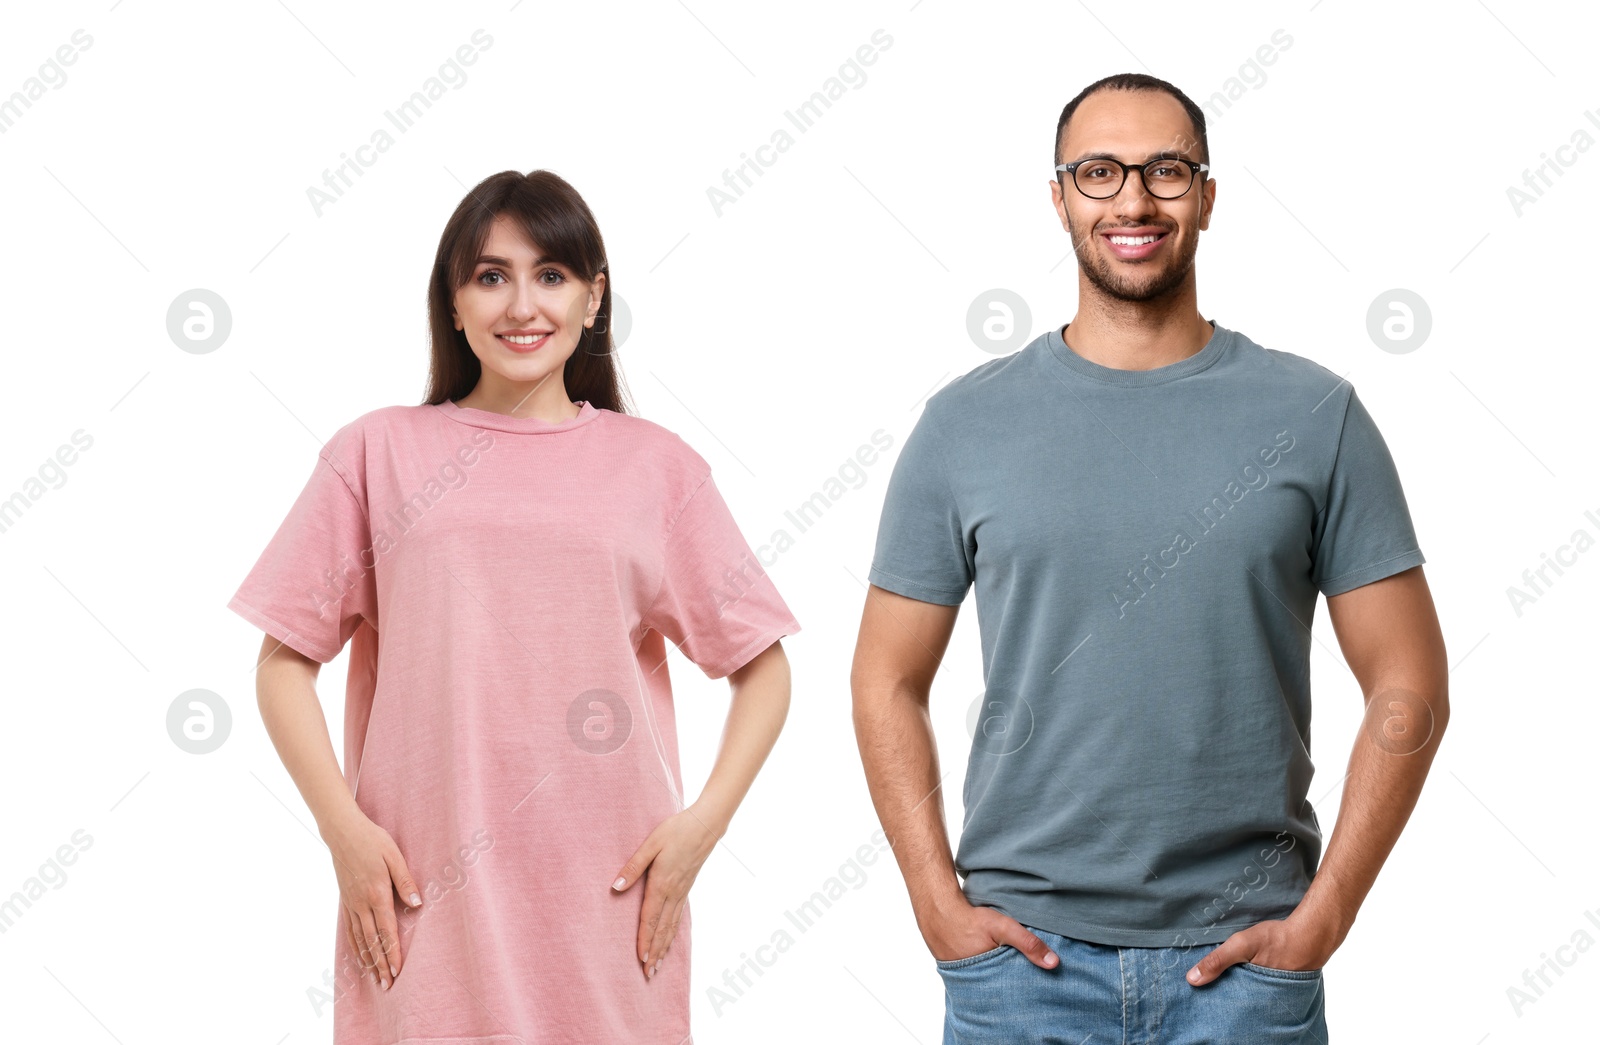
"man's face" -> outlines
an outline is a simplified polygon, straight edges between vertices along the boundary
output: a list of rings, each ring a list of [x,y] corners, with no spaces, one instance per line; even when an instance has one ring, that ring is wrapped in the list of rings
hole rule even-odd
[[[1083,195],[1064,171],[1052,184],[1052,198],[1061,221],[1069,233],[1083,276],[1102,294],[1123,301],[1154,301],[1173,295],[1191,276],[1200,231],[1208,227],[1216,182],[1196,176],[1187,193],[1176,199],[1160,199],[1148,193],[1138,172],[1130,171],[1117,196],[1096,200]],[[1101,90],[1082,100],[1069,123],[1057,162],[1067,163],[1098,155],[1113,157],[1125,163],[1141,163],[1162,154],[1203,162],[1191,122],[1179,101],[1166,92]],[[1158,236],[1153,245],[1119,248],[1110,235]]]

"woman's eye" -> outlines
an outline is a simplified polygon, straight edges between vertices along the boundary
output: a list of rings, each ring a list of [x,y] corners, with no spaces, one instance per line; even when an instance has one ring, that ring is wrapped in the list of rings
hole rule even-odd
[[[491,269],[479,276],[479,282],[491,286],[503,285],[508,282],[500,271]],[[554,286],[565,281],[564,275],[558,271],[551,269],[541,272],[539,278],[546,286]],[[490,277],[495,277],[495,282],[488,282]],[[555,277],[548,280],[544,277]]]

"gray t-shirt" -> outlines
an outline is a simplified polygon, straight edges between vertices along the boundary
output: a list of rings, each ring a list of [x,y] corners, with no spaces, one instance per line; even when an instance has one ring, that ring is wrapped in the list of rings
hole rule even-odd
[[[1258,921],[1288,916],[1315,874],[1322,834],[1307,793],[1311,778],[1309,660],[1317,592],[1335,595],[1424,563],[1392,457],[1352,385],[1308,358],[1268,349],[1213,321],[1213,333],[1200,353],[1148,372],[1105,368],[1074,353],[1056,328],[1014,354],[979,365],[932,396],[893,466],[868,579],[872,584],[921,601],[956,606],[975,588],[986,687],[963,791],[966,811],[956,861],[969,901],[1058,934],[1107,945],[1167,947],[1216,942]]]

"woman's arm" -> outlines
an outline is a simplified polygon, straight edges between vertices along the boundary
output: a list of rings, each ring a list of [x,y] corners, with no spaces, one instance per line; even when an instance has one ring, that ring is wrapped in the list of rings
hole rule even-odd
[[[268,634],[264,638],[256,675],[258,707],[267,731],[283,763],[311,811],[325,840],[334,821],[354,810],[359,811],[338,763],[315,687],[321,664]]]
[[[689,808],[720,840],[770,752],[784,724],[790,702],[791,676],[786,655],[779,640],[728,677],[732,694],[731,705],[714,765],[699,798]]]
[[[655,829],[622,869],[612,888],[624,892],[648,869],[637,944],[646,977],[652,977],[673,941],[687,894],[705,860],[725,831],[776,741],[785,720],[790,702],[790,668],[780,642],[776,642],[728,677],[732,692],[731,706],[713,768],[698,799]]]
[[[349,940],[362,965],[385,990],[403,963],[392,892],[397,889],[413,908],[422,902],[401,854],[387,831],[367,818],[356,803],[337,762],[315,685],[321,665],[268,634],[264,640],[256,674],[258,706],[271,741],[310,810],[334,861]],[[380,964],[376,959],[381,952],[388,960]]]

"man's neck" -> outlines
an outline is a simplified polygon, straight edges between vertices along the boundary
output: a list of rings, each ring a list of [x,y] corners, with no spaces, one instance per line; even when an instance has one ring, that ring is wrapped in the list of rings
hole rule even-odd
[[[1136,371],[1151,370],[1181,361],[1201,351],[1213,335],[1213,327],[1197,311],[1153,313],[1147,310],[1119,309],[1113,316],[1093,309],[1082,309],[1060,333],[1069,349],[1091,362],[1113,369]]]

